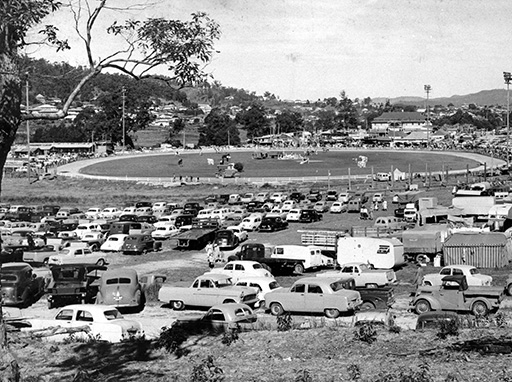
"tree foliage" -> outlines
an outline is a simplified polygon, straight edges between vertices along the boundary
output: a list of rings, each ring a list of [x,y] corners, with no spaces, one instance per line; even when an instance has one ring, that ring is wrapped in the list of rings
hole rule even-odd
[[[253,103],[249,108],[244,111],[238,113],[236,117],[236,122],[242,125],[247,132],[247,138],[250,139],[264,135],[269,133],[269,128],[270,124],[266,116],[266,111],[263,105],[259,103]]]
[[[278,131],[282,133],[291,133],[302,130],[304,125],[304,121],[300,113],[286,110],[285,109],[282,113],[277,115],[276,120],[276,124],[278,127]]]
[[[216,146],[227,145],[229,139],[229,145],[240,145],[240,137],[236,124],[231,118],[231,117],[218,108],[214,108],[204,120],[204,126],[199,129],[199,146],[216,145]]]

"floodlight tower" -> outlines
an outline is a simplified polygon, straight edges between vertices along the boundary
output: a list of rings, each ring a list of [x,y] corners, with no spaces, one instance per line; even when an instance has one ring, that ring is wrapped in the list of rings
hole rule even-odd
[[[512,79],[512,76],[510,72],[503,72],[505,84],[507,85],[507,114],[506,118],[507,128],[507,149],[506,147],[507,153],[507,168],[511,167],[510,166],[509,150],[510,130],[510,97],[509,86]]]
[[[124,85],[122,88],[122,132],[123,136],[122,137],[123,149],[123,153],[125,153],[126,149],[126,141],[125,139],[126,135],[125,116],[125,109],[126,93],[126,89]]]
[[[427,113],[427,147],[429,146],[429,142],[430,124],[431,126],[430,119],[430,115],[429,98],[429,94],[431,90],[432,90],[431,85],[424,85],[424,89],[427,95],[426,100],[426,106],[425,106]]]

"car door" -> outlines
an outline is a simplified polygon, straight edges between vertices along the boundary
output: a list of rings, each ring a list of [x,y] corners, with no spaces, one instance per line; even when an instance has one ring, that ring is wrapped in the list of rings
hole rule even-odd
[[[457,283],[446,283],[439,291],[438,298],[441,305],[441,310],[467,310],[464,303],[464,291],[460,290],[460,285]]]
[[[304,299],[304,307],[305,311],[318,313],[319,312],[323,312],[325,304],[324,301],[324,294],[322,289],[320,285],[314,284],[308,284]]]
[[[305,304],[306,285],[303,283],[297,283],[291,288],[289,293],[284,294],[281,303],[285,311],[295,311],[297,312],[306,311]]]

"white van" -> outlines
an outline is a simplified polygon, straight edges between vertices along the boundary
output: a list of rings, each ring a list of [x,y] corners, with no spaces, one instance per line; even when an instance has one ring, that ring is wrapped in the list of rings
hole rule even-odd
[[[207,209],[209,208],[201,210],[200,210],[197,215],[196,218],[199,220],[209,219],[212,218],[212,212],[215,210],[211,209]]]
[[[382,172],[378,172],[375,176],[375,180],[380,181],[390,181],[391,179],[391,173]]]

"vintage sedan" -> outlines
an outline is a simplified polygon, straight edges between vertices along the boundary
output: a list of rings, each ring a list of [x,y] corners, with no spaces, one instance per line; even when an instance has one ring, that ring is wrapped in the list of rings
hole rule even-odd
[[[286,218],[286,220],[289,222],[298,222],[300,218],[302,209],[292,209],[287,213]]]
[[[120,268],[122,269],[108,270],[102,275],[95,303],[99,304],[115,306],[119,311],[127,310],[131,310],[139,312],[143,310],[145,305],[145,298],[143,293],[141,284],[139,282],[137,272],[133,269]]]
[[[328,211],[329,209],[329,208],[328,204],[324,201],[319,201],[314,204],[313,209],[319,213],[323,213]]]
[[[229,226],[225,229],[232,231],[238,238],[240,243],[241,242],[245,241],[248,239],[248,235],[247,231],[243,230],[240,226]]]
[[[222,268],[215,268],[204,274],[221,274],[226,275],[232,278],[236,283],[240,278],[249,276],[262,277],[272,277],[272,274],[259,263],[259,262],[247,260],[235,260],[229,262]]]
[[[341,213],[347,211],[346,204],[338,201],[334,201],[336,202],[333,202],[329,209],[329,212],[332,213]]]
[[[124,254],[133,254],[137,255],[146,254],[147,252],[155,250],[158,246],[155,246],[155,239],[149,234],[131,234],[125,241],[121,249]]]
[[[258,291],[258,297],[259,301],[256,307],[260,308],[264,306],[266,294],[274,290],[282,289],[278,282],[272,277],[260,277],[249,276],[245,277],[240,277],[235,284],[237,286],[249,287],[254,288]]]
[[[297,280],[291,287],[272,291],[266,294],[265,299],[265,306],[268,307],[273,315],[281,315],[286,312],[319,313],[323,313],[328,318],[337,318],[343,312],[353,312],[361,305],[362,301],[359,292],[351,290],[347,290],[343,288],[343,283],[337,279],[308,277]]]
[[[56,254],[49,257],[48,264],[51,265],[78,264],[94,264],[102,266],[108,264],[106,254],[102,252],[94,252],[89,248],[71,246],[64,249],[60,251]]]
[[[261,223],[259,229],[262,232],[272,232],[285,229],[288,228],[288,222],[280,217],[276,216],[267,216],[263,218]]]
[[[492,277],[487,275],[480,274],[479,270],[473,266],[463,264],[461,265],[453,265],[447,266],[441,269],[439,273],[427,274],[424,276],[422,284],[428,286],[438,286],[442,284],[442,279],[446,276],[466,276],[466,280],[468,285],[479,286],[485,285],[486,286],[490,286],[492,282]]]
[[[227,275],[216,273],[202,275],[196,278],[190,287],[176,287],[163,285],[158,294],[158,300],[171,305],[174,310],[183,310],[186,306],[205,307],[211,307],[218,304],[231,303],[242,303],[252,306],[258,302],[257,291],[253,288],[233,286],[232,278]]]
[[[140,322],[125,319],[119,311],[114,307],[101,305],[78,304],[76,305],[70,305],[60,308],[53,319],[27,319],[30,327],[21,330],[28,331],[40,331],[44,329],[52,329],[52,334],[47,338],[51,341],[63,341],[69,338],[69,333],[64,332],[66,329],[75,328],[83,328],[83,331],[78,331],[72,334],[76,338],[81,338],[86,340],[91,337],[110,342],[120,342],[125,339],[142,336],[143,332]]]
[[[126,239],[130,235],[124,234],[114,234],[109,236],[105,242],[101,245],[100,250],[104,252],[120,252],[124,243]]]
[[[177,227],[171,224],[167,224],[169,225],[163,225],[156,227],[156,230],[151,233],[151,236],[156,240],[165,240],[177,235],[180,231]]]
[[[185,318],[178,318],[174,325],[176,325],[190,334],[199,334],[204,333],[213,334],[222,333],[230,329],[243,330],[250,330],[255,326],[253,325],[257,320],[257,316],[249,306],[245,304],[235,303],[228,303],[212,306],[204,315],[194,316],[189,316]]]
[[[33,272],[33,268],[28,264],[20,262],[18,263],[10,263],[2,264],[0,271],[1,288],[2,298],[2,305],[7,306],[12,306],[25,308],[38,300],[44,293],[45,282],[43,277],[38,277]]]

